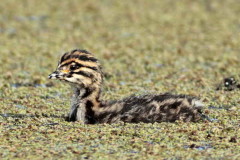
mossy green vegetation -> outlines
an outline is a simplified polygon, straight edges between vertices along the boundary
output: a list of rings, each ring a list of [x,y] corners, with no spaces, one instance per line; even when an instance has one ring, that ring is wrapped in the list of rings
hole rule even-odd
[[[239,80],[240,62],[240,22],[239,18],[240,10],[240,4],[233,0],[217,1],[198,0],[194,1],[190,0],[176,1],[167,0],[161,1],[156,0],[150,1],[138,0],[128,1],[96,0],[92,1],[76,0],[66,1],[38,0],[2,0],[0,4],[0,108],[0,159],[78,159],[82,158],[99,159],[240,159],[240,153],[240,99],[240,90],[226,91],[222,90],[216,91],[216,87],[225,77],[234,76]],[[76,48],[85,49],[93,53],[102,62],[105,75],[102,99],[117,99],[133,94],[169,92],[183,94],[188,94],[201,97],[206,105],[203,112],[211,118],[212,122],[186,123],[178,122],[174,123],[136,124],[111,124],[87,125],[65,122],[63,116],[69,111],[71,91],[68,85],[60,82],[47,80],[48,75],[56,68],[58,58],[65,52]]]

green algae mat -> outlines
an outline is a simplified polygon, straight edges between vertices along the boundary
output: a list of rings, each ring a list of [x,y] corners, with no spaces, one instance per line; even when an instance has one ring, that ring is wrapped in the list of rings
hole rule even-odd
[[[217,90],[219,85],[223,85],[224,78],[234,76],[237,82],[240,82],[240,3],[235,0],[218,1],[196,0],[198,1],[186,0],[179,1],[167,0],[160,1],[156,0],[148,1],[143,0],[121,1],[104,0],[100,1],[94,0],[90,1],[78,0],[65,1],[43,0],[2,0],[0,4],[0,143],[0,159],[232,159],[240,159],[240,91],[239,86],[230,90],[223,87]],[[59,57],[65,52],[76,48],[85,49],[93,53],[101,62],[105,76],[102,91],[102,99],[118,99],[133,94],[156,93],[169,92],[199,96],[206,105],[203,112],[207,115],[210,121],[204,121],[196,123],[184,123],[179,121],[175,123],[133,124],[113,124],[85,125],[78,123],[66,122],[63,117],[69,111],[71,91],[69,86],[60,82],[47,80],[48,75],[56,68]]]

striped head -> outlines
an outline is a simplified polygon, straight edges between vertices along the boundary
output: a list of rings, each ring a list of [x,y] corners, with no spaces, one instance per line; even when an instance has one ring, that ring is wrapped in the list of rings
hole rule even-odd
[[[94,56],[90,53],[84,50],[80,50],[76,49],[66,53],[62,56],[58,64],[56,71],[49,75],[49,79],[58,79],[69,83],[78,87],[88,88],[94,85],[100,86],[102,82],[102,74],[100,65],[97,59],[93,57]]]

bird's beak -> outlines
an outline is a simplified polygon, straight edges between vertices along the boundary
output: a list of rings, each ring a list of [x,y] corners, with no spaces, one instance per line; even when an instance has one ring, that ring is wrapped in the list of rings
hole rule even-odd
[[[58,79],[62,76],[61,73],[62,72],[56,71],[55,71],[49,75],[48,78],[51,79]]]

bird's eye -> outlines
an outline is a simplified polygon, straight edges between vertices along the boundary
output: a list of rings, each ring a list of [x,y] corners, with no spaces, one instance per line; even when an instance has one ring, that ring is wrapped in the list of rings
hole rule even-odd
[[[75,70],[79,68],[77,65],[71,65],[70,68],[70,70]]]

